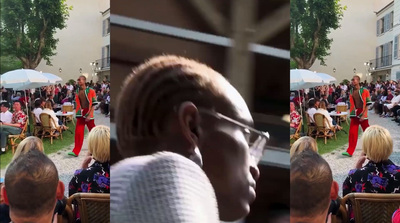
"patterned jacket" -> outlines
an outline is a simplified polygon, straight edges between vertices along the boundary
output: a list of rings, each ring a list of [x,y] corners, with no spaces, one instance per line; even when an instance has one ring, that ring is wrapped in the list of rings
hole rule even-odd
[[[363,103],[363,109],[362,113],[358,116],[356,114],[356,109],[353,98],[353,89],[350,90],[350,117],[356,117],[360,118],[363,117],[364,119],[368,119],[368,114],[367,103],[369,103],[371,102],[370,98],[370,94],[368,90],[366,89],[367,88],[361,87],[359,91],[359,94]]]
[[[85,117],[85,119],[88,115],[90,118],[90,119],[94,119],[94,110],[92,110],[92,106],[93,106],[99,103],[97,102],[96,98],[96,94],[94,90],[90,88],[86,88],[85,91],[85,95],[87,99],[89,102],[89,111],[91,111],[90,114],[86,114]],[[79,97],[79,87],[76,92],[75,98],[76,106],[76,117],[82,117],[82,111],[80,102]]]

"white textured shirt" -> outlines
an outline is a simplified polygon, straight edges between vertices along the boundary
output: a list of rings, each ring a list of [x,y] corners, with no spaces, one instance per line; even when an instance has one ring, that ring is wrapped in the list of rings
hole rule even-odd
[[[7,110],[7,111],[3,113],[2,111],[0,115],[1,116],[0,118],[2,122],[7,123],[11,123],[12,121],[12,114],[11,112]]]
[[[192,161],[178,154],[169,152],[160,152],[147,156],[141,156],[130,158],[123,160],[111,167],[111,194],[110,215],[111,223],[124,223],[128,222],[145,223],[219,223],[218,209],[214,191],[209,180],[202,169]]]

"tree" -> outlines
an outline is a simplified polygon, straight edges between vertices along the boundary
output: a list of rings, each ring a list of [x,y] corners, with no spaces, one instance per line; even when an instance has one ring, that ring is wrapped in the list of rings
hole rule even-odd
[[[314,63],[316,59],[321,60],[321,65],[325,65],[324,57],[328,56],[332,40],[328,38],[328,34],[332,31],[340,27],[340,21],[343,16],[343,11],[346,10],[346,6],[342,7],[339,0],[290,0],[291,8],[291,20],[290,29],[291,35],[290,39],[291,57],[297,64],[298,68],[309,69]]]
[[[22,68],[23,68],[21,61],[14,57],[8,56],[0,56],[0,74],[6,73],[6,72],[17,69]]]
[[[69,16],[69,11],[73,8],[66,5],[66,0],[1,0],[1,20],[0,34],[2,37],[1,54],[18,58],[22,62],[23,68],[30,69],[34,69],[38,66],[42,59],[46,60],[47,65],[51,65],[50,57],[56,55],[55,51],[58,41],[54,36],[58,28],[60,30],[66,28],[66,21]]]

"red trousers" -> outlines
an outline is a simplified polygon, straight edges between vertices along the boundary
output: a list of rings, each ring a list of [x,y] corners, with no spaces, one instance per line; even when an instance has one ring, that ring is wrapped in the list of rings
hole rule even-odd
[[[84,117],[78,117],[77,120],[75,132],[75,144],[74,148],[72,152],[76,154],[77,155],[79,155],[80,152],[83,144],[84,137],[84,133],[85,125],[87,125],[90,133],[91,129],[95,127],[94,119],[91,120],[87,122]],[[82,112],[82,116],[83,116],[88,113],[88,109],[83,109]]]
[[[351,155],[353,155],[354,152],[357,144],[359,126],[360,124],[364,132],[365,130],[365,129],[369,127],[368,119],[361,121],[356,117],[352,117],[351,120],[349,134],[349,146],[347,150],[347,152]],[[356,114],[359,115],[362,111],[362,109],[357,109]]]

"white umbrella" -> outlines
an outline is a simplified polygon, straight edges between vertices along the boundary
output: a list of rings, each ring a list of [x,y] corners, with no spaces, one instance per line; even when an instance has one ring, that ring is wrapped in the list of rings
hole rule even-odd
[[[62,78],[56,75],[49,73],[42,73],[42,75],[43,75],[48,79],[51,84],[57,84],[62,82]]]
[[[294,69],[290,70],[290,90],[298,90],[312,88],[318,86],[326,85],[325,84],[322,78],[315,73],[311,71],[303,69]]]
[[[23,90],[37,88],[49,85],[49,79],[47,78],[41,73],[37,71],[29,69],[17,69],[19,70],[15,70],[7,72],[1,75],[1,86],[3,86],[6,88],[12,88],[15,90]]]
[[[316,73],[316,75],[322,78],[324,83],[327,84],[332,84],[336,82],[337,81],[336,78],[328,74],[324,73]]]

